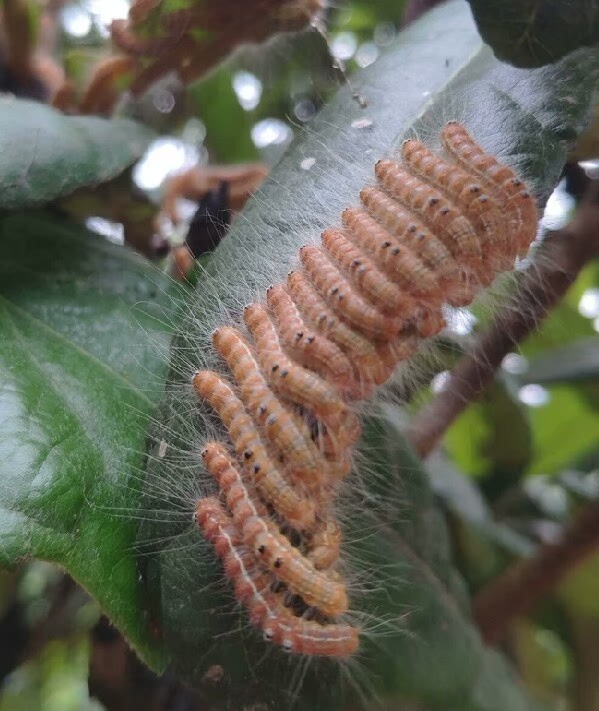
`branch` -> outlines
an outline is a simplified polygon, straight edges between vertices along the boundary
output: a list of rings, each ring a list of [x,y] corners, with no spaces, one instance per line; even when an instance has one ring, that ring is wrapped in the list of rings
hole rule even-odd
[[[594,502],[582,508],[564,532],[559,543],[542,545],[531,558],[520,561],[510,567],[498,578],[489,583],[474,599],[474,615],[484,640],[489,644],[494,645],[501,642],[515,618],[521,616],[533,608],[538,601],[560,583],[569,572],[591,555],[599,551],[599,502]]]
[[[519,306],[517,311],[512,307],[503,309],[488,329],[458,363],[443,390],[413,420],[408,430],[408,439],[420,457],[426,457],[435,447],[447,429],[468,405],[477,399],[492,380],[504,357],[536,328],[546,315],[562,298],[587,262],[599,254],[599,180],[591,181],[574,219],[563,229],[549,234],[538,252],[537,263],[521,276],[512,301]]]

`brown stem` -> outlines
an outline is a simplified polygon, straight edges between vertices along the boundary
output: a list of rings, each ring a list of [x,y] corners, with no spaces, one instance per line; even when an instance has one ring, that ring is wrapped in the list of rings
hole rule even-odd
[[[6,64],[20,82],[27,83],[35,78],[32,59],[35,46],[29,15],[30,10],[25,0],[5,0],[3,8],[4,38],[6,45]]]
[[[572,569],[599,550],[599,502],[594,502],[583,507],[564,531],[560,541],[553,544],[546,544],[540,547],[531,558],[520,561],[510,567],[498,578],[489,583],[474,599],[474,614],[483,638],[489,644],[494,645],[500,642],[504,637],[514,619],[526,613],[546,594],[557,586]]]
[[[578,614],[572,610],[569,619],[569,628],[574,655],[575,667],[575,673],[573,683],[573,690],[572,711],[596,711],[599,707],[599,676],[596,672],[599,668],[599,620],[594,616]]]
[[[420,456],[425,457],[433,450],[449,426],[470,403],[478,398],[493,378],[504,357],[538,325],[552,308],[560,301],[584,265],[599,253],[599,180],[591,182],[574,219],[563,229],[549,234],[538,252],[537,264],[523,274],[516,288],[513,303],[518,305],[517,311],[512,307],[502,309],[488,330],[484,332],[467,354],[458,363],[444,389],[413,419],[408,432],[409,441]]]

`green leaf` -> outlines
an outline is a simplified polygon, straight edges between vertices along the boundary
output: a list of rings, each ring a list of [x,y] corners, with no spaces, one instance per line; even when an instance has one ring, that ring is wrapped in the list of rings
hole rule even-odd
[[[280,282],[296,262],[298,247],[317,238],[324,224],[338,224],[341,209],[355,202],[361,186],[372,180],[373,163],[413,131],[433,137],[448,118],[463,119],[484,146],[519,168],[542,201],[559,178],[567,146],[583,128],[596,82],[599,59],[594,52],[581,51],[555,66],[535,71],[514,70],[497,62],[482,44],[464,2],[450,2],[408,29],[381,59],[355,78],[354,86],[369,104],[363,109],[353,100],[349,88],[342,89],[282,160],[215,255],[176,342],[169,391],[152,434],[164,456],[152,458],[149,464],[146,507],[160,510],[142,529],[141,538],[157,552],[148,559],[148,578],[161,611],[165,645],[175,669],[202,690],[213,704],[235,707],[257,703],[280,709],[300,686],[298,708],[337,708],[358,688],[364,690],[366,704],[375,693],[384,698],[416,700],[430,709],[529,709],[533,707],[499,656],[484,651],[471,621],[462,586],[451,563],[448,537],[420,466],[403,452],[395,425],[369,420],[364,441],[361,475],[350,482],[346,528],[347,556],[356,563],[369,594],[353,596],[359,611],[386,620],[379,637],[365,635],[357,669],[314,663],[304,666],[262,643],[231,599],[231,591],[209,546],[183,517],[180,528],[164,521],[186,502],[190,510],[195,497],[209,490],[196,455],[205,435],[199,413],[208,414],[193,395],[189,380],[194,368],[215,366],[209,335],[227,313],[234,315],[270,283]],[[224,671],[223,683],[214,685],[203,675],[217,664]],[[162,548],[158,540],[180,533]]]
[[[542,200],[558,178],[567,145],[583,127],[597,76],[597,56],[581,51],[556,66],[533,72],[516,71],[498,64],[481,44],[464,2],[451,2],[402,34],[390,51],[358,78],[360,92],[369,103],[363,110],[343,88],[288,155],[208,265],[207,276],[174,345],[171,378],[153,435],[158,450],[150,462],[144,501],[138,506],[137,491],[143,425],[162,375],[160,361],[149,342],[157,326],[150,312],[133,317],[130,306],[159,299],[154,279],[140,260],[76,228],[37,215],[2,218],[4,257],[0,273],[2,406],[0,501],[0,558],[7,566],[27,555],[59,562],[89,590],[147,660],[157,668],[164,666],[161,651],[182,674],[218,703],[237,708],[256,700],[277,709],[298,691],[298,708],[335,707],[362,689],[367,703],[374,694],[387,699],[407,698],[433,709],[475,711],[534,709],[501,657],[485,651],[471,622],[463,586],[452,564],[447,533],[420,465],[406,451],[390,414],[367,421],[363,452],[367,463],[348,494],[347,553],[358,571],[354,598],[366,628],[380,622],[379,634],[365,635],[360,659],[346,668],[327,664],[302,665],[265,646],[231,602],[231,594],[213,554],[191,522],[190,510],[202,487],[197,452],[203,433],[188,378],[193,369],[211,358],[207,335],[228,308],[234,313],[269,282],[281,280],[305,239],[316,239],[322,225],[337,222],[341,208],[355,200],[359,188],[371,178],[373,161],[389,152],[412,128],[434,134],[447,118],[463,118],[483,145],[518,166]],[[137,517],[146,519],[138,536],[150,553],[141,560],[148,593],[139,585],[133,540]],[[164,645],[152,640],[144,613],[160,614]],[[226,674],[219,685],[203,675],[220,664]],[[308,156],[316,161],[309,172],[299,166]],[[110,516],[113,511],[131,511],[129,517]]]
[[[511,639],[513,646],[513,654],[521,674],[530,688],[534,689],[538,696],[554,703],[560,707],[567,707],[567,697],[572,685],[573,670],[569,645],[554,632],[537,626],[526,619],[522,619],[512,626]]]
[[[25,711],[36,708],[46,711],[102,711],[103,707],[96,699],[90,698],[88,688],[89,665],[90,661],[90,643],[87,637],[79,635],[64,639],[55,639],[46,644],[36,657],[12,672],[0,691],[0,711]]]
[[[115,519],[110,510],[132,510],[138,499],[135,471],[142,464],[146,422],[161,391],[166,373],[160,346],[166,347],[163,281],[153,267],[126,249],[110,244],[101,237],[44,214],[2,216],[0,226],[0,565],[11,566],[29,556],[59,563],[96,597],[108,615],[126,631],[131,642],[157,664],[161,654],[147,631],[134,552],[136,524],[131,518]]]
[[[575,341],[563,347],[557,348],[545,353],[530,361],[526,376],[526,380],[537,383],[576,382],[589,379],[596,379],[599,375],[599,335]]]
[[[427,472],[435,495],[441,499],[449,516],[450,525],[456,560],[469,584],[469,588],[476,590],[504,570],[507,564],[516,558],[530,555],[534,549],[534,544],[524,536],[496,519],[491,512],[473,479],[461,472],[441,453],[435,453],[427,459]]]
[[[520,67],[537,67],[557,61],[567,54],[581,47],[593,45],[599,42],[599,6],[596,0],[579,0],[575,3],[563,0],[504,0],[500,2],[489,2],[485,0],[468,0],[483,39],[490,45],[498,58]]]
[[[152,138],[152,133],[147,129],[129,120],[110,120],[94,117],[68,117],[45,105],[36,102],[5,96],[0,99],[0,209],[11,210],[43,204],[70,193],[83,186],[93,186],[115,177],[141,156]]]
[[[529,413],[533,435],[533,446],[534,454],[528,469],[529,474],[556,474],[579,459],[583,455],[591,452],[597,446],[597,433],[599,429],[599,415],[596,405],[590,405],[581,388],[552,385],[549,389],[550,399],[546,405],[529,409]]]
[[[583,564],[576,566],[561,584],[557,591],[557,596],[569,609],[586,618],[599,621],[599,555],[595,554],[586,559]]]
[[[453,424],[448,431],[446,438],[448,448],[454,460],[462,470],[473,476],[484,478],[485,489],[491,499],[496,498],[501,492],[517,482],[530,462],[532,445],[530,423],[526,407],[512,394],[507,384],[507,377],[498,379],[487,388],[479,400],[471,405]]]

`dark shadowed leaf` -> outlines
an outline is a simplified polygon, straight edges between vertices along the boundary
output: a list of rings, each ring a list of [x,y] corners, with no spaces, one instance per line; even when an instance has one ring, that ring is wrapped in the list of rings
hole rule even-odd
[[[475,18],[482,37],[492,48],[498,58],[520,67],[537,67],[557,61],[567,54],[581,47],[594,45],[599,42],[599,5],[596,0],[577,0],[573,2],[566,0],[504,0],[500,2],[490,2],[486,0],[469,0]]]

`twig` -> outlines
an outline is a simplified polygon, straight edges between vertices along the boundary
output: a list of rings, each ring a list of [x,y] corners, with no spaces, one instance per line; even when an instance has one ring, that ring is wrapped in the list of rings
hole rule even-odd
[[[413,419],[408,432],[409,441],[420,456],[425,457],[433,450],[449,426],[470,403],[477,399],[492,380],[505,355],[534,330],[547,314],[562,298],[586,263],[599,254],[599,180],[591,182],[574,219],[563,229],[549,234],[538,252],[538,262],[523,274],[515,292],[513,303],[518,304],[518,311],[506,307],[498,315],[489,329],[484,332],[467,354],[460,360],[443,390]]]
[[[503,639],[514,619],[526,613],[546,594],[555,588],[571,570],[591,555],[599,550],[599,501],[584,506],[565,530],[559,543],[542,545],[531,558],[522,560],[508,568],[500,577],[494,580],[475,597],[474,604],[474,614],[483,638],[488,644],[495,645]]]
[[[4,26],[4,38],[6,46],[6,64],[19,82],[27,84],[36,79],[32,61],[35,45],[29,16],[30,9],[24,0],[5,0],[3,8],[2,18]]]
[[[596,672],[599,668],[599,620],[591,614],[567,608],[569,635],[569,645],[573,651],[575,673],[572,685],[572,692],[571,711],[586,711],[599,708],[599,676]]]

